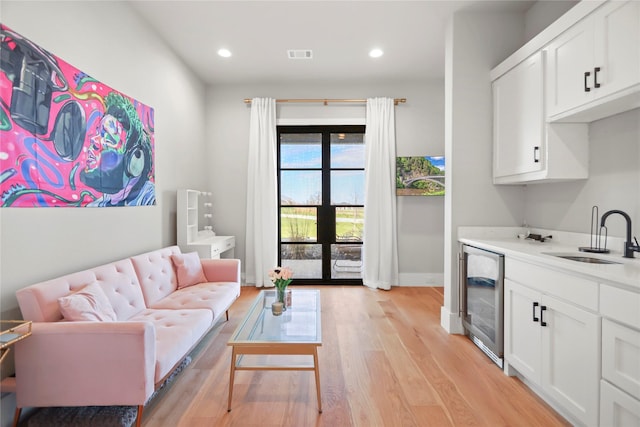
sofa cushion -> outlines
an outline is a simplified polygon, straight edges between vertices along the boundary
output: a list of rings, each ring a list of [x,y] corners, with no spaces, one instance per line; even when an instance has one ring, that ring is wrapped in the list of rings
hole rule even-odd
[[[171,246],[132,257],[131,260],[137,274],[142,290],[147,307],[151,307],[154,303],[172,293],[177,289],[177,278],[171,258],[172,255],[176,255],[181,253],[179,246]]]
[[[155,326],[156,340],[156,353],[155,376],[154,381],[157,385],[184,357],[199,341],[212,325],[213,316],[209,310],[197,309],[165,310],[157,309],[146,309],[130,320],[150,322]]]
[[[205,308],[211,310],[214,320],[218,319],[230,306],[240,294],[240,284],[236,282],[218,282],[216,283],[202,283],[185,288],[180,289],[163,299],[155,303],[151,308],[162,309],[186,309]]]
[[[107,297],[98,282],[92,282],[80,290],[67,296],[58,299],[59,306],[64,319],[71,321],[115,321],[117,317]]]
[[[57,299],[66,296],[93,282],[98,282],[101,286],[117,316],[117,320],[126,320],[146,308],[141,288],[130,259],[125,259],[108,264],[38,283],[16,291],[16,296],[24,319],[36,322],[48,322],[61,320],[62,316]]]
[[[197,252],[191,252],[184,254],[175,254],[171,256],[172,261],[176,269],[178,284],[178,289],[179,289],[195,285],[195,284],[207,282],[199,256]]]

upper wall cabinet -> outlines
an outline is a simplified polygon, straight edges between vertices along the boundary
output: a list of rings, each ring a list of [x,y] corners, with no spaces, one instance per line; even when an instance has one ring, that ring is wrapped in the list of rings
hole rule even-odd
[[[493,127],[494,131],[493,174],[495,184],[518,184],[583,179],[588,178],[588,130],[586,124],[546,124],[545,119],[545,52],[538,51],[501,76],[493,82]]]
[[[544,103],[543,62],[542,53],[538,52],[493,82],[494,156],[493,160],[494,178],[498,180],[510,176],[535,172],[542,170],[545,164],[545,160],[541,153],[544,149],[543,127],[544,123]]]
[[[547,58],[546,70],[547,84],[547,120],[551,122],[557,121],[574,122],[589,122],[640,106],[640,1],[609,1],[558,36],[544,48]]]

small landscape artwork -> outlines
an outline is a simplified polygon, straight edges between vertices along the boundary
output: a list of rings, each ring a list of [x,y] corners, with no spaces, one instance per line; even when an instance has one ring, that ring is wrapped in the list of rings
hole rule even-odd
[[[398,157],[396,164],[396,194],[399,196],[443,196],[445,193],[445,156],[415,156],[413,157]]]

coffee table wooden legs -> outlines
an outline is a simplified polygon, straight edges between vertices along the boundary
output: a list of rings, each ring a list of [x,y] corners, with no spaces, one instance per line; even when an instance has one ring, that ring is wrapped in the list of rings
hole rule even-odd
[[[321,393],[320,380],[319,367],[318,362],[317,347],[316,349],[315,347],[313,356],[314,360],[314,366],[315,378],[317,393],[318,407],[319,413],[322,413]]]
[[[236,364],[236,351],[235,347],[232,347],[232,352],[230,372],[229,392],[228,399],[228,412],[232,411],[231,410],[231,406],[232,396],[234,384],[234,380]]]
[[[250,347],[244,347],[237,351],[235,346],[232,346],[232,351],[230,371],[229,390],[227,411],[230,412],[233,392],[235,372],[237,370],[291,370],[314,371],[316,385],[318,408],[319,413],[322,413],[321,389],[320,382],[320,378],[317,349],[317,346],[313,346],[312,350],[306,345],[304,351],[294,352],[278,350],[272,348],[265,351],[264,347],[260,346]],[[313,367],[272,366],[256,366],[240,367],[237,363],[237,356],[244,354],[268,354],[305,355],[313,355]]]

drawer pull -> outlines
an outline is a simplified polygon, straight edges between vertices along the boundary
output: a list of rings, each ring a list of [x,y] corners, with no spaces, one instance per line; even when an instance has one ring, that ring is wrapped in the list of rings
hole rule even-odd
[[[533,322],[537,322],[540,320],[537,316],[536,318],[536,307],[540,306],[538,302],[533,302],[533,308],[532,306],[533,316]]]
[[[584,91],[586,92],[590,92],[591,89],[588,86],[588,77],[589,77],[591,73],[587,71],[587,72],[584,73]]]
[[[543,315],[547,308],[547,307],[543,305],[541,306],[540,315],[540,320],[541,326],[546,327],[547,325],[547,324],[543,319]]]

